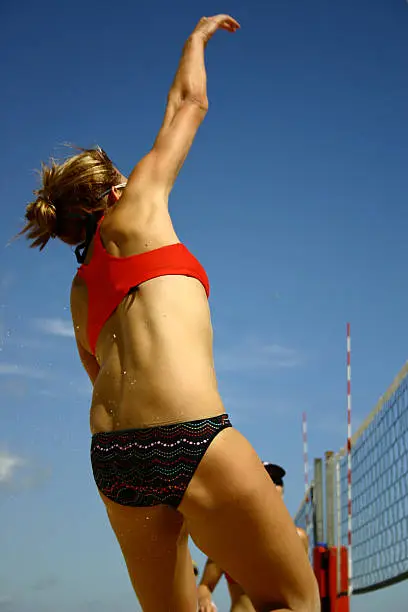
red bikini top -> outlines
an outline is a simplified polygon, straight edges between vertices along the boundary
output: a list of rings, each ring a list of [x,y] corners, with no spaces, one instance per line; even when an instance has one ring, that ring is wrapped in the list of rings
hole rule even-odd
[[[210,289],[207,275],[203,267],[184,245],[180,243],[173,244],[135,255],[126,257],[115,257],[108,253],[102,243],[100,235],[101,219],[95,233],[93,253],[90,263],[79,266],[77,275],[85,280],[88,292],[88,316],[87,329],[88,339],[92,353],[95,354],[97,340],[104,325],[128,293],[142,283],[153,278],[166,275],[182,275],[195,278],[201,282],[208,297]]]

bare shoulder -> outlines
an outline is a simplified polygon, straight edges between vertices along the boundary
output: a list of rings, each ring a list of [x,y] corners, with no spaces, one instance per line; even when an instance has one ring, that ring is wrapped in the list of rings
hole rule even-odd
[[[155,171],[157,164],[157,154],[153,151],[151,151],[141,159],[130,174],[122,196],[112,212],[106,219],[104,225],[110,216],[111,225],[125,229],[130,227],[139,229],[145,226],[162,214],[166,214],[168,210],[168,195],[162,187],[160,182],[157,178]]]
[[[125,191],[119,201],[106,216],[101,227],[101,235],[106,249],[113,255],[119,257],[125,257],[179,241],[169,212],[167,204],[162,195],[146,188],[145,192],[134,192],[126,187]]]

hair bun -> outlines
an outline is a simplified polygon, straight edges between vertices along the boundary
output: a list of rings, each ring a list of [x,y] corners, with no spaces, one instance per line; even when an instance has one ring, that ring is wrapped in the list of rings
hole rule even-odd
[[[51,159],[49,164],[42,163],[40,173],[40,187],[34,191],[34,200],[26,207],[25,224],[19,235],[25,234],[27,239],[31,242],[30,247],[38,247],[41,251],[45,246],[50,238],[58,237],[65,243],[75,247],[84,241],[86,234],[86,228],[85,219],[89,213],[103,214],[107,203],[99,201],[99,197],[109,186],[119,184],[123,178],[105,153],[100,148],[94,149],[79,149],[78,153],[61,162]]]
[[[25,218],[29,225],[28,234],[29,238],[33,238],[36,244],[32,246],[39,246],[43,248],[50,238],[54,238],[56,234],[57,219],[55,206],[41,195],[39,195],[35,201],[30,203],[26,208]]]
[[[39,228],[45,231],[47,230],[51,234],[55,233],[56,217],[56,211],[55,206],[46,199],[39,196],[36,201],[31,204],[27,207],[27,219],[37,224]]]

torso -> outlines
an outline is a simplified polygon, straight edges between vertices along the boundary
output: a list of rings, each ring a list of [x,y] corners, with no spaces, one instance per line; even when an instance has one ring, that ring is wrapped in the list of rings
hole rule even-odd
[[[144,283],[124,299],[102,329],[97,341],[95,356],[100,366],[99,374],[95,382],[91,408],[90,423],[92,433],[122,429],[146,427],[174,422],[187,421],[222,414],[224,410],[218,393],[212,355],[212,331],[208,301],[203,285],[194,278],[183,276],[160,276]],[[111,223],[108,217],[101,226],[101,237],[107,252],[116,257],[126,257],[179,242],[168,216],[153,222],[141,232],[133,230],[122,241],[112,240]],[[77,330],[77,336],[84,348],[91,352],[86,332],[88,307],[87,287],[83,279],[76,277],[73,284],[72,299],[76,315],[73,322]],[[92,258],[92,243],[85,262]]]

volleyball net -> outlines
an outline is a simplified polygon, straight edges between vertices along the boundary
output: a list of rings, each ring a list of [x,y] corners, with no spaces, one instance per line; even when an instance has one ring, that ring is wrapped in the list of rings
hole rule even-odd
[[[326,452],[324,459],[315,459],[313,482],[310,495],[305,496],[295,518],[295,523],[304,528],[308,526],[311,549],[322,543],[338,550],[346,546],[349,557],[349,594],[361,594],[383,588],[408,578],[408,361],[392,384],[351,439],[351,510],[351,534],[348,519],[348,480],[347,447],[336,453]]]

